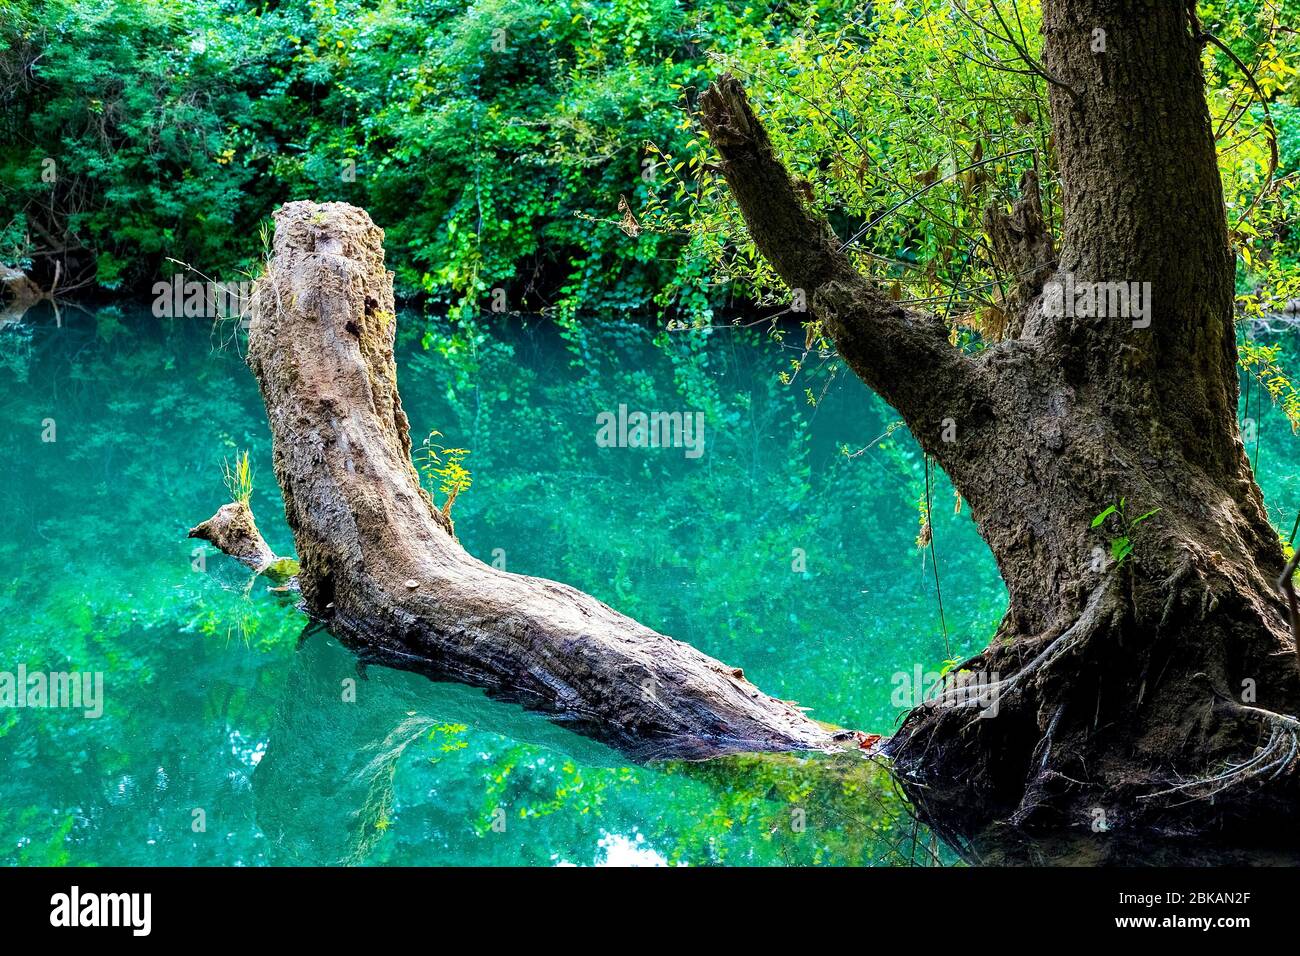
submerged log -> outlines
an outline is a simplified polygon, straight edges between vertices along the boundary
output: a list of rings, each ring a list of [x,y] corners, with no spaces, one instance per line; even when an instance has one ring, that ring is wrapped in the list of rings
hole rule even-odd
[[[491,694],[542,710],[574,729],[619,747],[635,759],[703,759],[731,753],[823,750],[841,742],[856,747],[860,736],[826,729],[789,703],[764,694],[735,669],[619,614],[601,602],[567,585],[495,569],[471,556],[454,537],[450,520],[435,507],[412,466],[409,424],[398,394],[393,349],[396,322],[391,273],[384,268],[383,234],[363,210],[341,203],[292,202],[277,210],[273,258],[254,295],[247,357],[262,392],[273,437],[274,465],[301,568],[297,579],[307,611],[343,641],[386,663],[483,688]],[[270,550],[238,507],[228,506],[194,531],[251,566],[266,564]]]

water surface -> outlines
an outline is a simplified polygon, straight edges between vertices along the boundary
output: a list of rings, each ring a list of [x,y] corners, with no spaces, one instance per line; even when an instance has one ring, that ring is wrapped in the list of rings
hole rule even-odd
[[[31,864],[832,864],[903,865],[953,859],[912,823],[887,780],[858,757],[813,766],[792,758],[740,758],[703,765],[630,766],[619,754],[470,688],[358,663],[324,632],[304,633],[304,617],[233,562],[185,536],[225,500],[220,463],[247,448],[255,470],[254,513],[275,550],[293,552],[272,470],[264,409],[231,329],[115,307],[38,316],[0,331],[0,430],[6,451],[0,505],[0,670],[103,672],[104,715],[49,709],[0,709],[0,862]],[[1006,603],[992,560],[948,483],[936,472],[930,485],[942,615],[931,552],[916,545],[927,481],[920,451],[890,410],[843,370],[802,370],[788,386],[777,377],[802,350],[736,328],[686,336],[622,323],[562,332],[546,322],[515,320],[471,329],[407,314],[400,320],[399,384],[416,439],[437,428],[444,444],[468,447],[473,486],[455,504],[458,535],[472,553],[514,571],[564,580],[736,667],[767,692],[798,702],[823,721],[887,734],[900,716],[897,675],[931,670],[986,643]],[[619,408],[704,413],[705,451],[597,447],[596,414]],[[1266,409],[1261,468],[1277,523],[1300,502],[1296,478],[1285,473],[1284,425]]]

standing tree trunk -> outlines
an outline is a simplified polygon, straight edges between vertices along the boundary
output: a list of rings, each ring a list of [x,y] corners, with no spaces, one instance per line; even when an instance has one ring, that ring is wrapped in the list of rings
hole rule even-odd
[[[928,821],[954,834],[975,835],[996,819],[1027,825],[1204,832],[1253,829],[1294,839],[1300,671],[1275,585],[1284,560],[1239,438],[1233,298],[1234,265],[1200,65],[1203,39],[1186,5],[1169,0],[1044,0],[1045,66],[1064,197],[1064,234],[1058,258],[1030,195],[1008,217],[994,212],[986,221],[995,251],[1021,280],[1007,338],[971,355],[949,345],[944,323],[889,300],[853,268],[827,224],[804,204],[735,79],[723,76],[701,99],[702,118],[755,243],[790,287],[802,289],[848,365],[904,417],[923,449],[940,463],[964,498],[1006,581],[1010,605],[989,648],[963,667],[982,676],[997,699],[996,711],[959,706],[964,695],[947,691],[912,711],[886,748],[905,787]],[[1150,282],[1149,324],[1120,317],[1067,317],[1048,305],[1043,285]],[[1134,551],[1117,563],[1109,558],[1109,541],[1130,531]],[[1126,507],[1094,528],[1094,518],[1122,500]],[[1104,52],[1093,52],[1097,28],[1105,31]],[[1125,523],[1155,510],[1136,530]]]

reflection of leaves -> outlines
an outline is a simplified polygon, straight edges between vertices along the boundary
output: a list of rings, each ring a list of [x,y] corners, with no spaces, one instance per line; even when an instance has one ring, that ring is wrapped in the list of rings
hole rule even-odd
[[[774,860],[793,865],[812,865],[832,861],[861,865],[910,862],[903,850],[903,836],[913,825],[885,769],[854,751],[823,757],[768,754],[741,755],[697,764],[672,764],[667,768],[671,773],[709,785],[709,796],[697,798],[703,823],[692,836],[701,837],[714,826],[724,831],[740,828],[761,833],[774,854]],[[799,809],[809,825],[805,832],[791,827],[791,811]],[[726,856],[719,856],[714,862],[726,862]]]
[[[1294,433],[1300,433],[1300,393],[1281,364],[1281,345],[1263,345],[1250,340],[1244,340],[1238,346],[1240,367],[1257,380],[1260,388],[1265,390],[1274,404],[1278,406],[1286,417]]]
[[[96,333],[99,339],[106,343],[110,343],[126,329],[121,320],[121,314],[116,309],[108,308],[101,308],[96,314]]]
[[[439,753],[444,755],[468,748],[469,743],[463,737],[469,729],[468,725],[459,723],[445,723],[432,726],[427,736],[427,740],[437,745]],[[429,757],[429,764],[437,764],[441,760],[440,756]]]

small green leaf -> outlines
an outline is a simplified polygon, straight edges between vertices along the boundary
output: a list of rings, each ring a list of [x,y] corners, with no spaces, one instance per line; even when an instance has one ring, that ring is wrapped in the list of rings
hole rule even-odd
[[[1156,508],[1137,518],[1131,522],[1130,527],[1134,527],[1143,521],[1161,511],[1161,508]]]
[[[1112,514],[1116,513],[1117,509],[1115,505],[1111,505],[1106,509],[1095,517],[1092,522],[1092,527],[1095,528],[1102,524],[1103,521]]]

